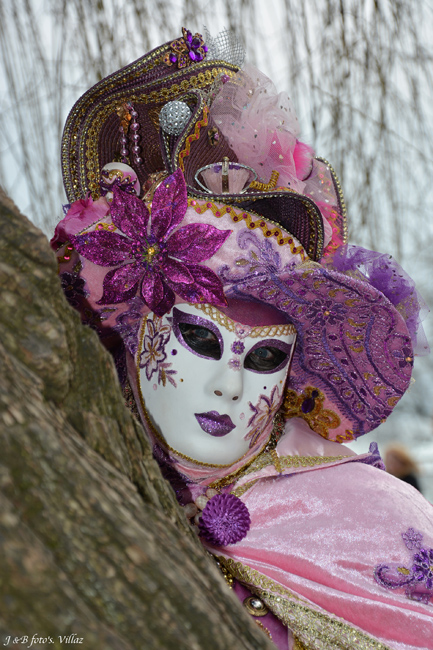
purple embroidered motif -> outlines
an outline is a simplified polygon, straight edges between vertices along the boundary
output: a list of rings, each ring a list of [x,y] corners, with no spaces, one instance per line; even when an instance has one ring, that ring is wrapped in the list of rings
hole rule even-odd
[[[253,413],[248,423],[248,427],[251,427],[245,437],[246,440],[250,439],[249,447],[252,448],[255,444],[261,434],[271,423],[281,398],[279,391],[278,386],[274,386],[270,396],[261,395],[256,405],[249,402],[249,406]]]
[[[215,546],[224,546],[228,544],[233,544],[243,539],[246,535],[250,527],[251,520],[247,506],[235,495],[227,494],[218,494],[209,499],[203,511],[199,523],[200,534],[208,541]]]
[[[111,208],[112,221],[125,236],[103,230],[94,231],[70,238],[71,242],[79,253],[97,265],[115,267],[106,274],[103,283],[103,295],[98,304],[115,304],[123,302],[135,296],[137,291],[151,311],[160,316],[170,311],[175,301],[175,293],[189,303],[206,302],[220,306],[226,306],[222,283],[214,272],[199,263],[209,258],[219,249],[230,234],[229,230],[222,231],[210,225],[199,223],[189,224],[173,232],[183,219],[187,208],[187,198],[185,181],[181,171],[177,170],[158,187],[153,197],[152,212],[149,229],[149,212],[144,202],[134,195],[126,193],[118,187],[114,187]]]
[[[405,595],[410,599],[422,602],[428,604],[433,596],[433,548],[421,548],[423,534],[410,527],[402,536],[404,542],[409,550],[415,550],[412,559],[412,564],[410,568],[406,566],[395,563],[386,563],[378,565],[374,570],[374,576],[377,582],[382,586],[389,589],[395,589],[405,587]]]
[[[148,317],[146,324],[147,333],[145,335],[143,341],[143,350],[140,354],[140,358],[139,367],[145,369],[147,380],[150,381],[154,373],[158,373],[158,383],[162,382],[165,386],[165,378],[167,375],[167,369],[172,364],[164,364],[163,368],[160,367],[166,359],[165,347],[170,337],[171,329],[169,325],[162,325],[160,318],[156,317],[152,319],[152,317]],[[168,371],[171,375],[176,371]]]
[[[427,589],[432,590],[433,595],[433,548],[421,548],[418,553],[415,554],[413,560],[412,572],[415,579],[421,582],[425,582]]]
[[[177,374],[177,371],[169,368],[172,366],[172,363],[163,363],[163,362],[159,364],[158,371],[158,383],[163,385],[165,388],[167,380],[177,389],[177,384],[173,376],[173,375]]]
[[[410,527],[405,533],[402,533],[402,538],[405,543],[406,547],[410,550],[416,549],[420,549],[423,535],[419,532]]]

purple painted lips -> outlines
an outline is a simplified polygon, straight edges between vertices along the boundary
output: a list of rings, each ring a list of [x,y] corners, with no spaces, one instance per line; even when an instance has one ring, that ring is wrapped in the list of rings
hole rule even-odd
[[[226,435],[232,431],[236,426],[228,415],[220,415],[216,410],[204,413],[194,414],[202,430],[211,435],[217,437],[221,437]]]

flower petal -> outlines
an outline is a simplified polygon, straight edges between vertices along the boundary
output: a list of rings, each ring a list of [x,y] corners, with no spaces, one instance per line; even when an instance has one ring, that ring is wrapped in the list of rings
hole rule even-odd
[[[124,191],[117,186],[113,187],[113,200],[111,204],[111,214],[113,222],[121,231],[133,239],[142,241],[146,239],[149,216],[149,212],[145,203],[133,194],[128,193]]]
[[[198,263],[209,258],[221,247],[232,231],[230,230],[220,230],[211,225],[196,223],[198,224],[190,224],[179,229],[171,236],[167,243],[167,249],[168,253],[181,260]]]
[[[168,284],[171,285],[172,283],[176,286],[180,284],[190,284],[194,282],[194,278],[191,274],[188,267],[183,263],[172,258],[166,258],[161,268],[161,269]]]
[[[156,190],[152,202],[151,234],[158,240],[161,240],[171,232],[171,230],[181,222],[187,210],[187,197],[185,180],[181,170],[179,169],[174,173],[163,181]]]
[[[101,230],[92,232],[77,236],[71,238],[71,242],[75,249],[85,258],[96,264],[103,266],[113,266],[133,257],[131,251],[132,242],[128,239],[116,233]]]
[[[141,293],[144,300],[151,310],[154,311],[154,307],[162,300],[163,294],[163,286],[161,278],[159,274],[154,272],[149,272],[144,276],[141,288]]]
[[[138,281],[143,273],[142,267],[137,264],[128,264],[119,268],[109,271],[106,275],[103,282],[103,295],[97,304],[116,304],[127,300],[135,295]]]
[[[167,313],[171,310],[175,302],[175,294],[163,281],[163,286],[164,294],[162,299],[154,309],[154,313],[158,316],[162,316]]]
[[[205,266],[199,265],[188,265],[188,269],[194,279],[194,283],[189,285],[181,285],[173,286],[174,290],[184,299],[192,303],[204,302],[223,307],[227,305],[227,301],[224,294],[223,286],[219,278],[212,270]]]

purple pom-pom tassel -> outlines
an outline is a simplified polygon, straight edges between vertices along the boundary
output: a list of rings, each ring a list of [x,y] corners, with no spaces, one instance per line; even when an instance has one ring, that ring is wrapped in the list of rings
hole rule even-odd
[[[203,510],[199,523],[200,535],[205,538],[208,542],[215,546],[224,546],[238,542],[244,538],[249,530],[251,521],[248,509],[240,499],[234,495],[228,494],[217,494],[210,499]]]

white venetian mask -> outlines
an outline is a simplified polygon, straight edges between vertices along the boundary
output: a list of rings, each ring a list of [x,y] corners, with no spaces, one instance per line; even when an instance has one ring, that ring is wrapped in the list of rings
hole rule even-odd
[[[139,387],[151,422],[172,449],[189,458],[214,465],[228,465],[243,457],[250,448],[263,445],[270,433],[273,417],[280,406],[296,338],[294,327],[288,323],[254,326],[244,325],[227,317],[224,313],[209,305],[205,305],[200,309],[192,305],[182,304],[173,308],[170,313],[160,319],[151,313],[143,323],[141,350],[138,356]],[[252,306],[249,311],[260,310],[259,306]]]

